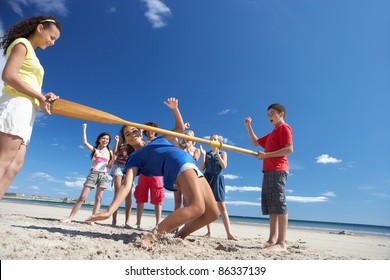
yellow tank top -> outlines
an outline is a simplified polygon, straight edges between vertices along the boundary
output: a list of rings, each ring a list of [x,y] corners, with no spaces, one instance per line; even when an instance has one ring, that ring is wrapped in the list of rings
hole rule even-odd
[[[6,54],[6,59],[8,59],[14,46],[21,43],[27,48],[27,53],[22,65],[20,69],[18,74],[21,79],[29,86],[35,90],[41,92],[44,70],[40,63],[30,42],[25,38],[19,38],[14,40],[11,44],[7,49]],[[5,83],[2,91],[3,93],[11,96],[27,98],[33,103],[38,111],[40,104],[38,100],[30,96],[18,91],[9,85]]]

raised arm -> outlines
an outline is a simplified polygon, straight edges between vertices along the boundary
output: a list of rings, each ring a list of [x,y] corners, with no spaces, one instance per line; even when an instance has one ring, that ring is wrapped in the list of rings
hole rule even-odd
[[[168,98],[167,101],[164,101],[164,104],[169,107],[172,111],[174,116],[175,126],[172,130],[173,131],[180,133],[182,133],[184,130],[185,129],[185,125],[179,109],[178,106],[178,99],[174,98],[170,97],[172,98]],[[173,137],[171,136],[163,136],[166,137],[169,141],[173,141]]]
[[[118,135],[116,135],[115,138],[115,142],[114,147],[112,152],[114,156],[115,158],[118,151],[119,147],[119,143],[120,139]]]
[[[248,117],[244,119],[244,123],[247,130],[248,134],[250,140],[254,146],[259,146],[259,143],[257,141],[258,138],[254,132],[252,128],[251,123],[252,119],[249,117]]]
[[[87,129],[87,125],[86,123],[82,125],[83,129],[83,145],[87,148],[92,152],[93,152],[95,148],[90,144],[88,143],[86,131]]]

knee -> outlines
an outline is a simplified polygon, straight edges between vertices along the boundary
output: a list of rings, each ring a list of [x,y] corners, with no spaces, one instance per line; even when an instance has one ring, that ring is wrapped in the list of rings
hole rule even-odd
[[[20,160],[15,160],[10,166],[8,170],[8,172],[14,176],[16,176],[18,174],[22,167],[24,163],[24,159],[18,159]]]
[[[202,216],[205,212],[205,205],[203,204],[195,204],[197,205],[192,205],[192,211],[191,211],[193,214],[194,218],[196,218]]]

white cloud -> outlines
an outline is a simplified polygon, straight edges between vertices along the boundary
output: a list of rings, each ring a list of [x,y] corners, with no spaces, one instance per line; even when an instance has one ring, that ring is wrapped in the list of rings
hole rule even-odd
[[[240,178],[239,176],[231,174],[224,174],[224,178],[226,179],[233,180]]]
[[[72,188],[74,187],[78,187],[82,188],[85,182],[85,178],[77,178],[71,181],[65,181],[64,184],[66,187],[70,187]]]
[[[116,6],[112,6],[108,8],[106,12],[109,14],[115,13],[117,10]]]
[[[239,186],[234,186],[226,185],[225,188],[226,193],[230,192],[230,191],[247,192],[261,192],[261,188],[260,187],[252,186],[243,186],[237,187]]]
[[[359,190],[370,191],[370,190],[374,190],[375,188],[374,186],[365,184],[366,185],[360,185],[362,186],[358,187]]]
[[[261,203],[254,202],[240,201],[225,201],[225,204],[229,205],[240,206],[261,206]]]
[[[237,111],[238,110],[234,108],[232,109],[226,109],[218,113],[218,115],[225,115],[229,113],[236,113]]]
[[[331,157],[327,154],[323,154],[321,155],[317,157],[316,156],[317,163],[326,164],[330,163],[334,164],[337,163],[341,163],[342,161],[342,160],[332,157]]]
[[[330,192],[326,192],[322,194],[323,196],[330,197],[336,197],[336,194],[332,191],[328,191]]]
[[[8,190],[15,190],[19,189],[19,187],[14,185],[11,185]]]
[[[145,14],[145,15],[149,20],[152,24],[153,28],[160,28],[166,26],[165,18],[171,16],[171,11],[162,1],[158,0],[142,0],[146,5],[148,10]]]
[[[234,145],[234,141],[233,143],[229,138],[227,138],[221,135],[217,135],[220,137],[222,143],[225,144]],[[203,139],[209,140],[211,135],[207,135],[202,137],[205,138]]]
[[[30,178],[34,179],[38,179],[41,178],[51,182],[62,182],[60,181],[54,177],[46,173],[40,172],[35,172],[30,175]]]
[[[221,142],[225,144],[234,145],[234,141],[233,143],[229,138],[223,136],[219,136],[221,137]]]
[[[24,17],[23,8],[32,6],[34,7],[39,11],[48,14],[54,13],[58,14],[62,16],[66,16],[68,14],[68,10],[66,6],[66,1],[68,0],[7,0],[8,3],[16,14],[17,14],[21,17]]]
[[[41,189],[37,186],[32,186],[30,187],[29,188],[29,189],[37,191],[38,191]]]
[[[296,202],[305,203],[320,202],[324,202],[328,201],[328,198],[324,196],[313,197],[309,197],[291,196],[286,196],[287,201]]]

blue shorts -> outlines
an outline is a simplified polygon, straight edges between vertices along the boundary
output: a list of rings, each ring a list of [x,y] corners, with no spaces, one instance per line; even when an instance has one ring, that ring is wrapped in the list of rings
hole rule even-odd
[[[286,193],[286,184],[288,172],[284,171],[264,171],[262,188],[261,205],[262,213],[263,215],[280,214],[287,214]]]
[[[117,163],[113,164],[113,165],[111,169],[111,176],[124,176],[125,174],[126,168],[125,164],[120,164]]]

